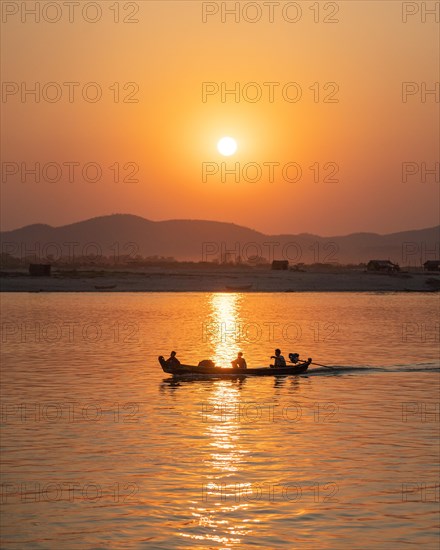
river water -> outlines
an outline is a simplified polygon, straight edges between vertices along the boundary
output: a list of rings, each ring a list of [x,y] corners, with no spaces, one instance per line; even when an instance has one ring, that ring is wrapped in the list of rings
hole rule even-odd
[[[1,548],[75,549],[79,548],[226,549],[332,549],[439,548],[439,297],[431,294],[319,293],[239,294],[229,293],[86,293],[2,294],[2,484]],[[161,371],[156,356],[176,350],[181,361],[190,364],[208,358],[225,367],[241,349],[249,366],[268,365],[276,346],[287,356],[292,351],[335,369],[320,367],[298,377],[175,381]]]

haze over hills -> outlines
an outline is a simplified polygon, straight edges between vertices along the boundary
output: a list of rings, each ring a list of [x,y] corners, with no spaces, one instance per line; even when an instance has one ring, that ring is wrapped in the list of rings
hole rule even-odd
[[[402,265],[419,265],[427,260],[440,258],[440,226],[383,235],[372,233],[356,233],[344,236],[325,237],[309,234],[285,235],[266,235],[257,231],[231,223],[197,220],[181,220],[153,221],[129,214],[112,214],[58,227],[41,224],[29,225],[16,230],[1,232],[2,252],[20,257],[37,252],[40,257],[51,255],[56,258],[63,256],[100,255],[112,257],[126,255],[133,259],[136,255],[173,257],[178,260],[211,261],[221,258],[236,261],[239,255],[244,262],[256,254],[270,261],[274,259],[287,259],[292,263],[302,262],[306,263],[323,262],[355,263],[366,262],[371,259],[389,259]]]

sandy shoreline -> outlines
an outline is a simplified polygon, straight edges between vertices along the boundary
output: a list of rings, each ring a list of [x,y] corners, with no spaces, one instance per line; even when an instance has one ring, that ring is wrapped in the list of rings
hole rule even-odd
[[[230,291],[253,292],[307,292],[311,291],[336,292],[382,292],[430,291],[433,287],[425,281],[432,279],[440,280],[439,274],[416,272],[393,275],[360,271],[348,271],[331,273],[253,270],[245,271],[219,269],[215,270],[187,269],[168,269],[153,268],[140,270],[114,271],[96,271],[86,270],[73,273],[54,272],[51,277],[32,277],[24,272],[2,272],[0,279],[0,291],[5,292],[191,292],[219,292]]]

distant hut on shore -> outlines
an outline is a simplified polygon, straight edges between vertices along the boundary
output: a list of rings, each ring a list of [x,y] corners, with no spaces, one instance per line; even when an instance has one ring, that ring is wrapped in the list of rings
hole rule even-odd
[[[32,262],[29,266],[29,272],[30,276],[51,276],[51,265],[49,264],[32,264]]]
[[[440,260],[428,260],[423,264],[425,272],[426,271],[440,271]]]
[[[272,263],[271,269],[274,270],[287,270],[289,266],[289,264],[288,260],[273,260]]]
[[[400,271],[399,265],[394,263],[389,260],[370,260],[367,265],[367,271],[382,272],[390,273]]]

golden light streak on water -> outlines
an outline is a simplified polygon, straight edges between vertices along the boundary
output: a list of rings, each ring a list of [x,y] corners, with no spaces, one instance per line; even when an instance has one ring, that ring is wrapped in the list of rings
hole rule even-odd
[[[240,312],[242,296],[236,293],[230,294],[222,293],[212,294],[210,305],[212,309],[211,314],[211,319],[212,327],[211,336],[214,346],[214,355],[213,359],[216,364],[223,367],[230,367],[230,364],[240,350],[239,337],[239,333],[241,322]]]
[[[237,501],[237,486],[235,482],[227,483],[225,479],[234,478],[243,466],[243,461],[249,451],[244,450],[240,444],[240,426],[236,415],[240,405],[240,386],[231,384],[231,381],[220,381],[209,395],[206,406],[206,421],[204,435],[209,442],[208,446],[211,450],[207,463],[208,472],[202,490],[206,502],[208,506],[204,509],[190,505],[192,515],[198,519],[198,523],[211,531],[205,535],[182,533],[180,534],[193,540],[220,543],[226,548],[235,548],[242,543],[243,537],[250,534],[251,530],[245,523],[251,522],[253,518],[232,520],[221,519],[224,515],[239,511],[244,512],[250,507],[247,502],[238,502],[231,506],[231,501]],[[213,294],[210,301],[212,325],[211,337],[214,348],[213,359],[217,365],[227,367],[240,349],[237,337],[240,325],[240,294]],[[219,537],[215,533],[220,526],[230,535]],[[223,415],[225,422],[216,422],[219,412]]]

